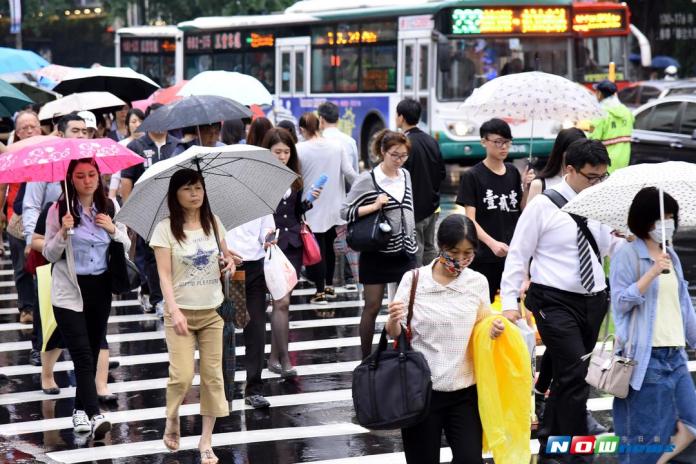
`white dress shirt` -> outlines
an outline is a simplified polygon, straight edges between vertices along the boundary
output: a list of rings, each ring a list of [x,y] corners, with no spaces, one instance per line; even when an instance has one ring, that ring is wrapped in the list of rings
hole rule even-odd
[[[265,254],[264,245],[266,235],[275,230],[275,223],[272,215],[267,215],[239,226],[231,230],[227,231],[225,238],[226,243],[228,247],[242,257],[243,261],[255,261],[264,258]]]
[[[529,272],[531,282],[578,294],[586,294],[580,279],[577,237],[578,231],[577,223],[567,213],[563,212],[545,195],[537,195],[523,210],[510,244],[501,283],[502,304],[503,310],[513,310],[518,308],[517,300],[520,296],[520,289]],[[593,220],[588,220],[588,227],[597,242],[602,258],[613,254],[625,241],[612,235],[612,229]],[[592,261],[594,280],[593,293],[604,290],[606,286],[604,270],[592,249]],[[578,194],[564,181],[550,188],[558,191],[569,201]],[[528,266],[532,258],[531,270]]]
[[[443,392],[457,391],[470,386],[476,383],[470,340],[475,323],[491,314],[487,279],[483,275],[468,268],[464,270],[455,280],[445,286],[435,281],[432,272],[434,261],[420,268],[411,324],[411,344],[413,349],[423,354],[431,371],[433,390]],[[409,304],[413,272],[408,272],[404,276],[399,286],[394,299]],[[406,326],[406,316],[401,323]]]
[[[382,164],[380,163],[373,171],[376,183],[381,188],[399,202],[403,202],[406,189],[406,181],[403,169],[398,169],[398,176],[394,178],[391,178],[386,175],[382,169]]]

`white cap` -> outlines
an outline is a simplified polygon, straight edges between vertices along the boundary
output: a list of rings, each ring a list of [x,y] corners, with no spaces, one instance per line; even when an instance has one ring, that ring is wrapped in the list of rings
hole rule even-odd
[[[669,75],[675,75],[678,73],[678,69],[676,66],[672,65],[669,66],[665,68],[665,73]]]
[[[96,130],[97,129],[97,125],[96,116],[90,111],[81,111],[76,114],[79,116],[84,120],[87,128],[95,129]]]

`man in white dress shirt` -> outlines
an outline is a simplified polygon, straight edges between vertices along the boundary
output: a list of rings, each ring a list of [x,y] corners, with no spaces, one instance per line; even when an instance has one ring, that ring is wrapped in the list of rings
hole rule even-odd
[[[559,207],[576,196],[581,191],[606,179],[610,161],[606,149],[601,142],[583,139],[570,144],[566,154],[566,175],[563,181],[535,198],[527,205],[520,218],[510,245],[501,284],[503,314],[512,321],[520,317],[518,300],[521,296],[521,289],[528,273],[531,277],[531,284],[525,298],[525,304],[534,314],[541,337],[552,359],[553,371],[553,382],[539,434],[541,462],[588,462],[587,457],[572,455],[545,456],[547,440],[551,435],[587,436],[586,407],[590,388],[585,381],[588,363],[580,360],[581,356],[593,350],[609,304],[608,291],[601,259],[613,253],[623,240],[613,236],[611,228],[561,211]]]

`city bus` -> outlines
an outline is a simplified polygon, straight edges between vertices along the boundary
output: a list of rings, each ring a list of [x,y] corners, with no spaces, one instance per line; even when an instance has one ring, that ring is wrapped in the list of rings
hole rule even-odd
[[[340,108],[339,127],[358,141],[363,163],[367,166],[373,162],[369,149],[371,137],[384,127],[395,128],[395,105],[403,98],[417,99],[423,107],[422,128],[428,131],[439,141],[443,155],[448,161],[466,163],[480,160],[484,155],[477,129],[483,121],[473,119],[459,110],[462,103],[476,88],[500,75],[531,70],[554,73],[587,85],[608,77],[610,61],[616,63],[616,76],[619,86],[631,77],[629,55],[630,15],[626,4],[611,2],[573,2],[569,0],[490,0],[486,1],[436,0],[373,0],[369,7],[361,0],[305,0],[296,3],[282,13],[260,16],[198,18],[177,25],[183,35],[181,68],[175,72],[189,78],[203,70],[214,69],[244,72],[258,78],[275,95],[276,103],[267,113],[272,120],[298,119],[302,113],[313,110],[326,99],[335,102]],[[511,157],[524,157],[532,150],[535,155],[547,155],[556,134],[567,121],[535,122],[532,141],[530,121],[510,121],[515,140],[511,150]]]
[[[136,71],[146,75],[163,87],[171,86],[183,78],[183,32],[175,26],[143,26],[119,28],[115,35],[115,66],[130,67]]]

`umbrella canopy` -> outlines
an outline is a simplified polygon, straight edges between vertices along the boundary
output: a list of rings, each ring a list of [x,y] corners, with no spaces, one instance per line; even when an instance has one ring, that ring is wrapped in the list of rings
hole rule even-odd
[[[174,129],[197,126],[221,122],[226,120],[250,118],[252,113],[247,107],[227,98],[216,96],[191,96],[160,108],[153,112],[144,120],[139,129],[140,132],[162,132]]]
[[[27,105],[34,103],[29,97],[10,84],[0,79],[0,117],[11,117],[15,112],[19,111]]]
[[[656,164],[643,164],[630,166],[615,171],[607,181],[584,190],[563,207],[564,211],[599,221],[621,231],[628,231],[627,220],[630,206],[635,196],[642,188],[649,187],[660,188],[677,200],[680,206],[679,221],[681,226],[696,226],[696,165],[685,162],[667,162]]]
[[[194,146],[177,156],[156,163],[145,172],[135,184],[133,191],[117,216],[117,220],[129,226],[148,242],[157,223],[169,215],[167,204],[167,194],[170,178],[175,172],[183,168],[200,169],[205,179],[206,194],[213,212],[219,216],[222,222],[228,230],[273,212],[287,190],[297,177],[295,173],[280,162],[267,149],[244,145],[235,145],[222,147],[204,147]]]
[[[273,104],[273,97],[263,84],[257,79],[251,76],[237,72],[221,71],[205,71],[198,74],[182,87],[178,94],[181,96],[202,95],[212,95],[224,97],[231,99],[248,106],[255,104]]]
[[[105,67],[101,66],[87,69],[75,69],[67,73],[53,90],[62,94],[66,95],[78,92],[97,91],[104,91],[109,92],[128,102],[146,98],[159,88],[157,84],[146,76],[126,67]]]
[[[36,103],[43,104],[57,99],[61,97],[61,95],[47,88],[41,84],[33,72],[17,72],[13,73],[0,74],[0,78],[10,84],[30,98]],[[52,88],[53,84],[49,87]]]
[[[595,96],[583,86],[557,75],[535,71],[508,75],[496,78],[486,83],[475,91],[462,105],[460,109],[475,116],[490,118],[494,117],[533,120],[576,121],[601,117],[604,113]]]
[[[54,182],[64,180],[70,161],[75,159],[94,158],[102,174],[110,174],[144,162],[143,158],[111,139],[88,139],[66,138],[51,136],[36,136],[9,146],[6,152],[0,155],[0,183],[19,183],[36,181],[45,182]]]
[[[44,58],[32,51],[26,50],[20,50],[12,48],[0,47],[0,74],[4,73],[30,71],[36,70],[49,65],[50,63],[44,59]]]
[[[76,93],[45,104],[41,109],[39,113],[39,119],[43,121],[52,119],[52,118],[69,114],[73,112],[86,111],[113,111],[121,109],[126,103],[123,100],[108,92],[84,92],[82,93]]]
[[[654,68],[662,69],[666,68],[670,66],[674,66],[680,69],[680,64],[678,60],[669,56],[662,55],[654,56],[651,62],[651,67]]]
[[[144,111],[153,103],[160,103],[164,105],[183,99],[177,94],[182,87],[189,81],[183,80],[172,86],[156,90],[154,93],[144,100],[133,101],[131,105]]]

